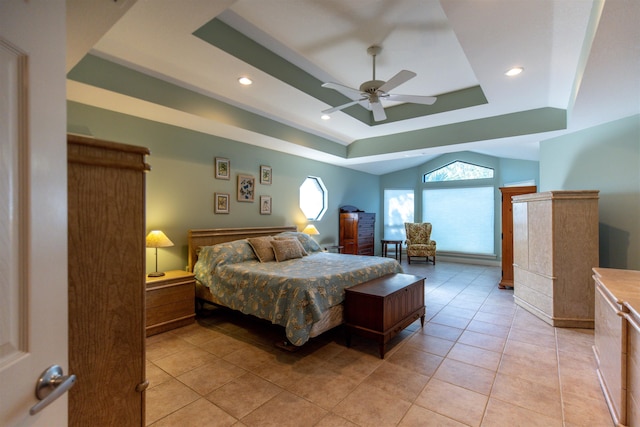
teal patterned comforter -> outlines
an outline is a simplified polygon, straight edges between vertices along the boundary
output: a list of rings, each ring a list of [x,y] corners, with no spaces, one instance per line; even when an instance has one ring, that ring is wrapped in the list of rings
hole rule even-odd
[[[310,248],[305,244],[309,256],[281,262],[259,262],[247,240],[240,240],[201,248],[197,262],[194,267],[195,278],[206,286],[227,307],[268,320],[285,328],[287,339],[293,344],[299,346],[307,342],[311,328],[327,309],[343,302],[345,288],[388,274],[403,272],[400,264],[394,259],[371,256],[361,256],[321,252],[319,247]]]

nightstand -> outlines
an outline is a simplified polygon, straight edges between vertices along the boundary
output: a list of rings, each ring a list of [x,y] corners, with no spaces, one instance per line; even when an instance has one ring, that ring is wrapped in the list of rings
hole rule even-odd
[[[195,279],[193,273],[177,270],[166,272],[164,276],[158,277],[146,277],[146,337],[193,323],[195,319]]]

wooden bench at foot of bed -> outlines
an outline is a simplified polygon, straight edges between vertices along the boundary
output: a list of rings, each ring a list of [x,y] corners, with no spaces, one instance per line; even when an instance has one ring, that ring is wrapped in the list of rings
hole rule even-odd
[[[379,343],[380,357],[384,358],[386,343],[392,338],[420,317],[422,328],[424,324],[425,315],[424,292],[424,277],[399,273],[388,275],[345,289],[345,316],[347,340],[347,346],[351,346],[351,332],[370,338],[376,339]]]

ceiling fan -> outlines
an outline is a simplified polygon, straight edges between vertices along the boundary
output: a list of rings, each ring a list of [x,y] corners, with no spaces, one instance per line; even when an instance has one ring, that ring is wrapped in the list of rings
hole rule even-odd
[[[411,95],[391,94],[389,92],[417,75],[416,73],[407,70],[403,70],[399,72],[387,81],[376,80],[375,69],[375,60],[382,48],[375,45],[367,48],[367,53],[373,57],[373,79],[362,83],[358,90],[335,83],[323,83],[322,87],[333,89],[348,96],[358,95],[359,98],[351,102],[338,106],[327,109],[322,111],[323,114],[330,114],[356,104],[360,102],[368,100],[375,121],[381,121],[387,119],[381,100],[395,101],[431,105],[436,101],[437,97],[427,96]]]

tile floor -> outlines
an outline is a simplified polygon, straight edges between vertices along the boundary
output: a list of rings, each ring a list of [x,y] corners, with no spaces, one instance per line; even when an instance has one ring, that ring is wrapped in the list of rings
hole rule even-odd
[[[154,427],[177,426],[564,426],[613,426],[597,378],[592,350],[593,330],[553,328],[514,304],[512,290],[498,290],[500,268],[440,262],[435,266],[415,262],[410,266],[404,262],[405,272],[425,276],[427,321],[422,329],[418,320],[391,342],[384,360],[379,358],[377,344],[354,335],[351,348],[345,346],[343,330],[339,327],[312,340],[296,352],[285,352],[273,344],[285,335],[280,327],[223,309],[212,309],[192,325],[147,338],[147,376],[151,384],[146,394],[146,423]]]

